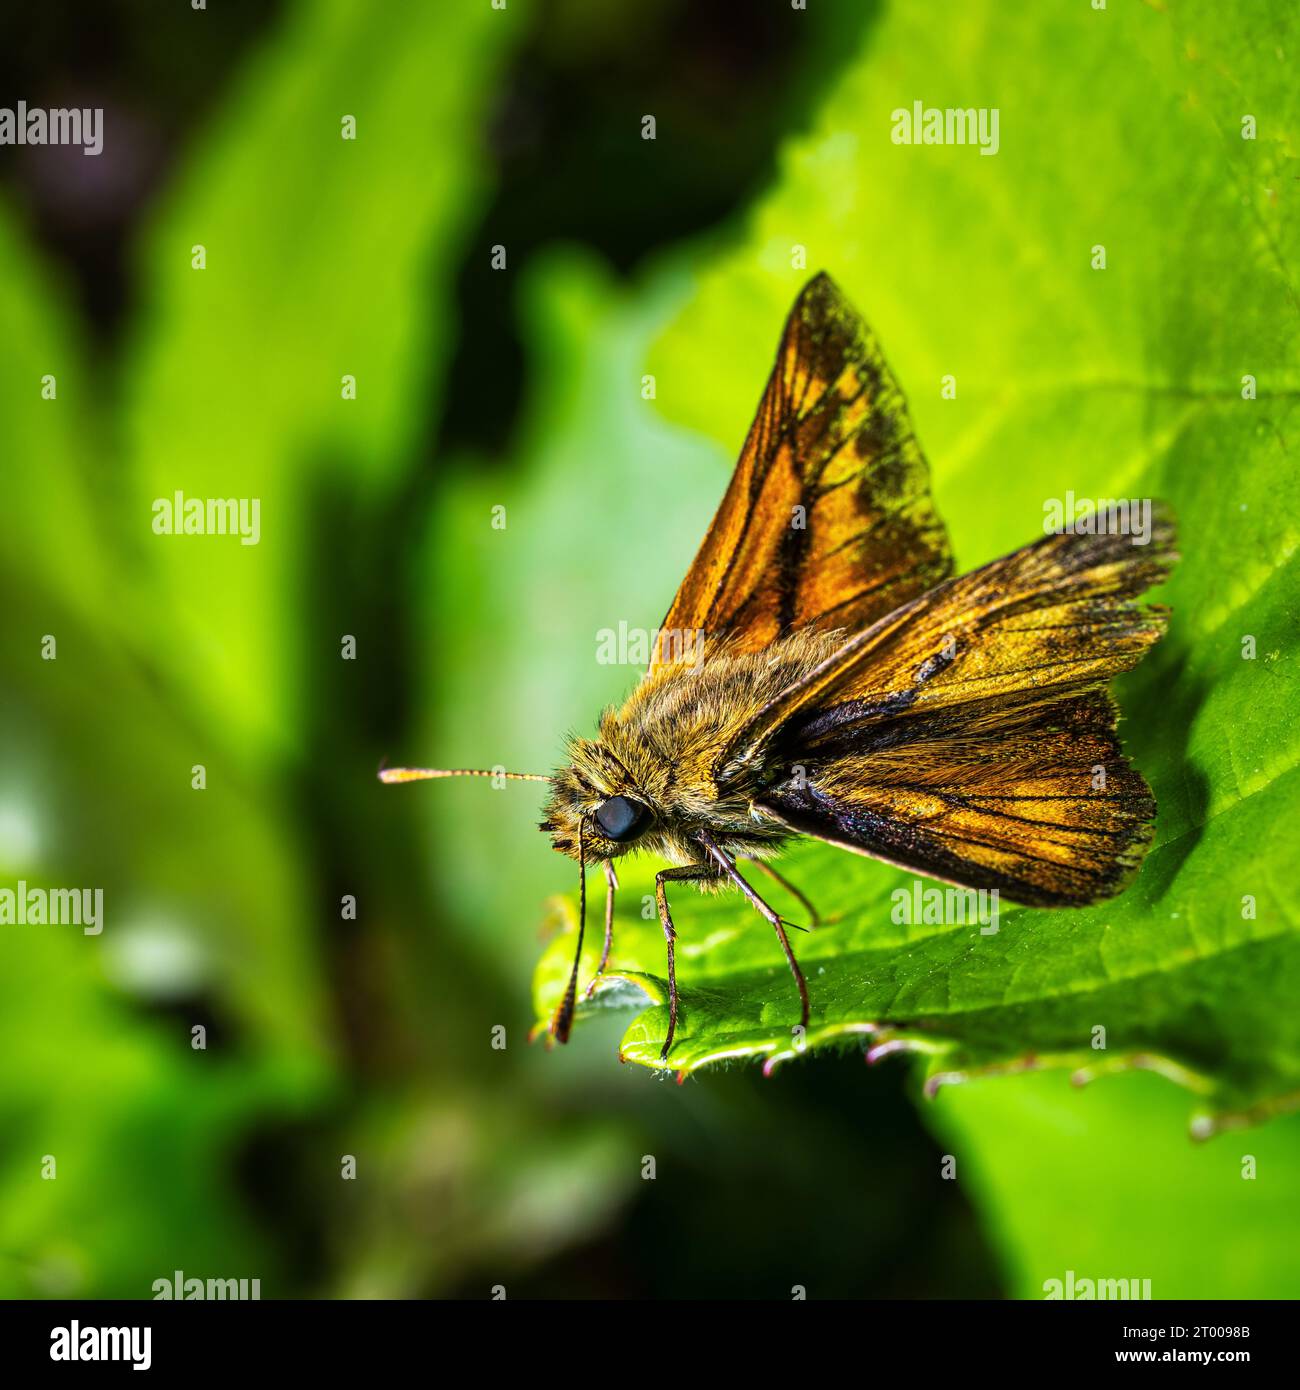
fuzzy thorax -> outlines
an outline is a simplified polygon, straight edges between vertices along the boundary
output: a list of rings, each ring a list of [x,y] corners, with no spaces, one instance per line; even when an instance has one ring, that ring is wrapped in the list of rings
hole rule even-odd
[[[793,770],[774,763],[763,745],[746,743],[746,729],[761,709],[836,651],[844,634],[801,631],[756,652],[742,651],[725,641],[707,641],[694,651],[695,658],[657,666],[646,673],[622,707],[603,712],[597,739],[572,738],[568,746],[569,765],[554,776],[542,826],[559,851],[578,858],[578,825],[582,822],[585,857],[590,861],[610,859],[635,848],[678,864],[698,862],[702,854],[695,836],[704,828],[731,854],[765,858],[778,851],[790,832],[753,806],[756,796],[793,776]],[[648,827],[633,842],[617,843],[603,836],[594,814],[607,798],[629,796],[650,812]],[[718,775],[724,765],[729,769],[726,786],[719,785]]]

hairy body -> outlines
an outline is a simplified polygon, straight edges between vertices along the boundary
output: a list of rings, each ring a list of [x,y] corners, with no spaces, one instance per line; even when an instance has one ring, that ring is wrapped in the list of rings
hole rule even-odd
[[[843,643],[843,633],[805,630],[780,639],[760,652],[739,650],[725,638],[703,643],[698,660],[654,667],[620,708],[603,712],[597,739],[573,738],[567,747],[568,766],[556,774],[542,825],[559,851],[578,858],[577,824],[584,820],[593,827],[583,840],[587,862],[612,859],[635,848],[679,866],[701,862],[699,831],[706,830],[730,856],[763,859],[778,853],[793,832],[755,802],[802,773],[758,748],[729,756],[753,716],[829,659]],[[646,808],[653,820],[634,843],[620,843],[602,834],[593,814],[602,803],[613,796],[631,797]],[[715,878],[695,880],[703,890],[718,885]]]

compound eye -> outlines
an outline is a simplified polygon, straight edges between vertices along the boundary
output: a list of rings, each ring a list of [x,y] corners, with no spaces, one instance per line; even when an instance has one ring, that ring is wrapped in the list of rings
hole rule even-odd
[[[597,826],[605,837],[616,842],[628,841],[642,832],[649,820],[649,812],[643,804],[620,795],[607,799],[596,809],[594,816]]]

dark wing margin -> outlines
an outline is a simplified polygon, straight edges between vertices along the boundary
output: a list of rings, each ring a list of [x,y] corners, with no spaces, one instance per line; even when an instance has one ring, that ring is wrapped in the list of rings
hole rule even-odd
[[[824,272],[804,287],[787,320],[774,367],[724,499],[664,621],[650,667],[680,658],[683,633],[693,634],[685,649],[693,651],[696,639],[726,636],[735,650],[760,650],[787,632],[803,627],[857,631],[948,577],[953,569],[949,541],[929,495],[928,468],[913,433],[904,398],[868,328]]]

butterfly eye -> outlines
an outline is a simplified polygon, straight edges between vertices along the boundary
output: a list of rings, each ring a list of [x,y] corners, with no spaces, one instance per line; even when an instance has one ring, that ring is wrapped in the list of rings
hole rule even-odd
[[[620,795],[607,799],[595,810],[594,817],[597,825],[604,836],[613,841],[619,842],[632,839],[643,830],[649,819],[649,812],[643,804]]]

